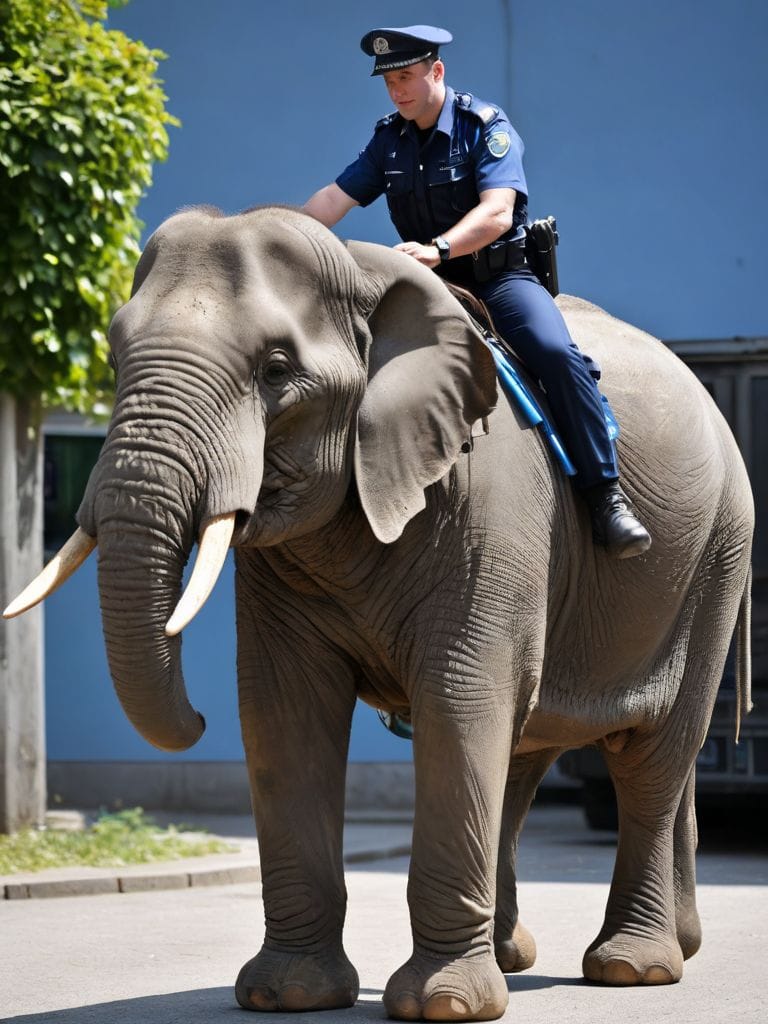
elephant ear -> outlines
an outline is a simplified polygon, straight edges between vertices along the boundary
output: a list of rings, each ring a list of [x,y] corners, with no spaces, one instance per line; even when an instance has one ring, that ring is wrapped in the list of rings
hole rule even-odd
[[[488,414],[497,401],[496,376],[492,355],[462,308],[438,276],[403,253],[372,243],[348,242],[348,249],[362,272],[361,303],[371,335],[368,362],[368,384],[358,415],[354,470],[362,506],[375,536],[384,543],[396,541],[409,521],[426,506],[425,489],[442,478],[457,459],[475,421]]]

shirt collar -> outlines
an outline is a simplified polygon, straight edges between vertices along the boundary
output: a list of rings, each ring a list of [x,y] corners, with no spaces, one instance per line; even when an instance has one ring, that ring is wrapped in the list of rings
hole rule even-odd
[[[446,85],[446,93],[444,101],[434,130],[441,132],[451,138],[453,129],[453,121],[455,98],[455,91],[450,87]],[[413,139],[417,136],[415,123],[401,118],[403,125],[401,129],[401,135],[407,132]]]
[[[452,133],[455,96],[453,89],[449,86],[446,86],[446,93],[444,103],[437,121],[436,129],[441,132],[450,137]]]

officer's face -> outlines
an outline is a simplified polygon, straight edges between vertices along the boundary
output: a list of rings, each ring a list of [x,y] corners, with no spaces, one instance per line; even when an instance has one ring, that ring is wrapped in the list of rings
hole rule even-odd
[[[430,127],[436,121],[443,103],[445,92],[443,81],[444,69],[442,62],[438,60],[431,64],[424,62],[388,72],[382,75],[390,97],[404,119],[415,121],[420,128]]]

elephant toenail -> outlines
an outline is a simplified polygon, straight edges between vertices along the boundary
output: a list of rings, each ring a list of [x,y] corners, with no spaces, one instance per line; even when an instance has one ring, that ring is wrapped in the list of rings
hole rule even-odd
[[[646,971],[643,977],[643,982],[650,985],[669,984],[674,982],[674,978],[669,970],[661,965],[652,965]]]
[[[424,1019],[432,1021],[452,1021],[467,1020],[471,1015],[469,1006],[464,1000],[454,995],[444,994],[432,996],[426,1003],[424,1009]]]
[[[421,1003],[414,993],[408,992],[403,992],[398,995],[396,999],[386,1000],[386,1006],[389,1016],[397,1019],[411,1021],[420,1020],[422,1016],[421,1009]]]
[[[461,1000],[455,997],[451,997],[449,1002],[450,1010],[458,1016],[466,1016],[469,1012],[469,1007]]]
[[[300,1011],[308,1008],[309,1003],[308,994],[306,988],[302,985],[294,983],[281,989],[277,1000],[279,1009],[285,1011]]]
[[[254,988],[247,991],[248,995],[248,1000],[253,1007],[260,1010],[273,1010],[277,1009],[277,1000],[276,993],[272,990],[268,988]]]

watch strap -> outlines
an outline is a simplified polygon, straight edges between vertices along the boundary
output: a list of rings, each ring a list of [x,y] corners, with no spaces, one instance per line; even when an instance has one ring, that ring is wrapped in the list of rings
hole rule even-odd
[[[450,259],[450,244],[444,237],[439,235],[433,239],[433,243],[438,250],[440,261],[444,262]]]

